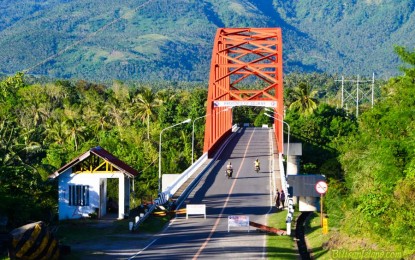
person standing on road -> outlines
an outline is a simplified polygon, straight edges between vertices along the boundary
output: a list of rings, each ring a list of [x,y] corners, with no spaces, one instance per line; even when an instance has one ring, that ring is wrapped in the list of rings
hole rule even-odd
[[[280,193],[278,189],[276,190],[275,201],[277,210],[279,210],[280,206]]]
[[[284,206],[286,197],[284,191],[285,190],[282,190],[280,195],[280,199],[282,204],[282,209],[286,208],[285,207],[285,204]]]

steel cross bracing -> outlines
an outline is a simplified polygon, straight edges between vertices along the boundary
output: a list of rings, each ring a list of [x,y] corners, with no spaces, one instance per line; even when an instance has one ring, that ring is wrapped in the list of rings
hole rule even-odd
[[[226,106],[268,106],[273,108],[277,118],[274,121],[276,138],[279,152],[283,153],[282,135],[283,105],[282,33],[280,28],[219,28],[216,34],[212,54],[208,93],[204,147],[204,152],[210,152],[221,138],[231,131],[232,125],[232,111],[223,111]]]

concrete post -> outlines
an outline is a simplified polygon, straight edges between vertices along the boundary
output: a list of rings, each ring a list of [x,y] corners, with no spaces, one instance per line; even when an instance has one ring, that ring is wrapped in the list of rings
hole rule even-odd
[[[300,157],[302,154],[302,144],[300,143],[291,143],[290,146],[290,153],[287,157],[287,175],[298,175],[300,170]],[[298,203],[299,198],[295,197],[293,197],[293,201],[294,205],[297,205]]]
[[[119,205],[118,206],[118,219],[122,219],[124,218],[125,210],[125,177],[126,176],[122,175],[118,178],[119,180],[119,197],[118,201]]]
[[[298,175],[300,167],[300,157],[296,155],[289,155],[291,156],[287,156],[287,175]]]

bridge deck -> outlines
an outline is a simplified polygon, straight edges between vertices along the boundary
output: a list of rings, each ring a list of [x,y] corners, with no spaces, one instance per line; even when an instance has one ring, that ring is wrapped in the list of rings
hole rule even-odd
[[[211,162],[213,160],[210,158],[208,158],[192,175],[188,178],[186,182],[181,185],[179,189],[173,194],[172,199],[174,201],[176,201],[196,178],[201,174],[201,172],[205,170]]]
[[[274,194],[276,189],[282,191],[281,178],[279,159],[279,155],[278,150],[276,146],[277,142],[276,141],[275,135],[271,135],[271,141],[274,145],[272,147],[272,152],[271,157],[273,161],[272,166],[271,164],[272,169],[270,169],[273,173],[273,183],[270,184]],[[212,160],[215,160],[216,154],[213,158],[209,158],[191,175],[188,179],[172,196],[172,200],[175,201],[182,195],[193,181],[204,171],[210,170],[208,168],[215,167],[215,162],[212,163]],[[233,136],[228,137],[233,139]],[[218,150],[216,153],[220,153]]]

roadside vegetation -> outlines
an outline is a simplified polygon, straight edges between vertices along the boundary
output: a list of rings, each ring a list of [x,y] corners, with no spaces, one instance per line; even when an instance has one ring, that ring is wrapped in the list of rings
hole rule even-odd
[[[130,84],[114,81],[110,86],[83,81],[74,82],[58,80],[52,83],[27,82],[23,72],[0,80],[0,156],[0,216],[8,221],[5,230],[9,230],[34,220],[42,220],[48,223],[56,223],[57,205],[56,183],[47,181],[48,176],[64,164],[92,147],[100,145],[141,173],[134,183],[133,207],[140,204],[143,197],[156,196],[158,148],[160,131],[166,127],[189,118],[194,119],[205,115],[207,89],[204,84],[182,83],[163,88],[149,83]],[[409,255],[415,246],[415,135],[414,113],[415,109],[415,53],[396,46],[396,52],[407,66],[402,69],[402,75],[391,79],[381,86],[381,93],[377,94],[374,107],[362,107],[358,119],[353,110],[346,110],[338,106],[339,88],[335,89],[334,78],[323,74],[294,74],[286,76],[285,104],[287,108],[285,120],[291,125],[292,142],[301,142],[303,146],[300,174],[324,174],[329,182],[325,208],[330,220],[330,233],[327,238],[337,242],[321,244],[322,250],[331,250],[346,247],[343,239],[356,237],[364,241],[358,245],[360,249],[378,249],[389,248]],[[188,124],[173,131],[167,131],[163,138],[162,173],[175,173],[183,171],[190,165],[192,149],[191,140],[192,125]],[[259,108],[237,108],[233,111],[235,123],[250,122],[257,126],[271,122]],[[202,154],[204,123],[195,124],[195,157]]]
[[[310,234],[310,241],[314,239],[312,247],[316,249],[316,254],[325,255],[325,250],[345,250],[349,252],[367,250],[374,252],[395,252],[407,257],[414,256],[415,240],[414,227],[414,196],[415,192],[414,143],[415,77],[415,53],[396,46],[395,51],[407,65],[401,69],[403,74],[390,80],[382,86],[380,96],[373,108],[367,108],[357,119],[350,116],[342,119],[336,116],[328,119],[333,113],[327,114],[329,107],[322,109],[326,105],[320,104],[309,117],[295,114],[295,119],[288,114],[286,120],[296,126],[291,128],[302,136],[303,144],[302,173],[320,173],[325,175],[329,183],[325,206],[329,219],[330,232],[326,237],[314,238],[316,230]]]
[[[295,223],[293,220],[292,226],[292,230],[291,235],[287,235],[267,234],[267,259],[295,259],[299,256],[295,241]],[[268,226],[281,230],[286,230],[287,228],[286,222],[287,212],[286,210],[282,210],[273,213],[269,215],[268,220]],[[294,219],[298,217],[299,213],[297,210],[294,214]]]

